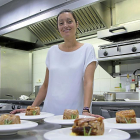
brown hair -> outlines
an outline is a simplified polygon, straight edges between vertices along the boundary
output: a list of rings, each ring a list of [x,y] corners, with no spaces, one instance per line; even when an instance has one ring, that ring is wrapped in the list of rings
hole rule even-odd
[[[65,10],[60,11],[58,15],[57,16],[57,28],[58,26],[58,18],[60,14],[67,12],[71,13],[75,21],[75,23],[77,23],[77,19],[74,13],[72,13],[74,12],[68,9],[63,9]]]

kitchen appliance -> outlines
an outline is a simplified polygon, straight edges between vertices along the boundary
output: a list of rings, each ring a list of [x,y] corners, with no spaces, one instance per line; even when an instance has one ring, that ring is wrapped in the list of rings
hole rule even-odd
[[[55,43],[58,43],[63,42],[63,39],[59,32],[57,28],[57,17],[56,17],[59,12],[64,9],[69,9],[73,10],[76,16],[79,23],[79,25],[77,31],[78,38],[96,34],[98,30],[107,28],[107,24],[108,22],[103,18],[108,17],[109,19],[107,20],[110,20],[110,13],[111,12],[107,11],[108,7],[104,5],[104,9],[102,4],[103,0],[87,0],[89,1],[83,0],[39,0],[41,1],[35,0],[30,0],[32,1],[26,0],[18,2],[17,1],[19,0],[15,0],[3,6],[1,6],[0,11],[0,21],[4,21],[0,23],[0,43],[6,47],[7,47],[24,50],[29,51],[29,50],[38,49],[45,46],[46,45],[51,45]],[[115,4],[116,2],[121,0],[115,0]],[[10,9],[7,7],[11,7]],[[109,23],[108,28],[110,25]],[[25,11],[26,8],[26,13]]]
[[[92,100],[95,101],[104,101],[104,95],[94,94],[93,93],[93,97]]]
[[[130,108],[126,107],[128,108],[114,107],[103,107],[99,108],[101,109],[101,115],[105,118],[115,118],[116,117],[116,113],[117,111],[126,110],[130,110]]]
[[[103,94],[104,96],[105,101],[115,101],[116,99],[116,93],[114,92],[108,92]]]
[[[0,103],[0,116],[2,114],[11,112],[13,109],[13,105],[11,104],[4,103]]]
[[[99,60],[98,58],[99,63],[110,75],[114,77],[117,76],[117,75],[115,71],[115,65],[124,64],[139,63],[140,61],[140,21],[134,21],[136,22],[131,22],[120,25],[116,27],[112,27],[109,29],[102,30],[97,32],[97,34],[98,38],[106,40],[111,42],[108,44],[100,45],[99,47],[98,54]],[[118,75],[121,75],[121,73],[118,73]]]

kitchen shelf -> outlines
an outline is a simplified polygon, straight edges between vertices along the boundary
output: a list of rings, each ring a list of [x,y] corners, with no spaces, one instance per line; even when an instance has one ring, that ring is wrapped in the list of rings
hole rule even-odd
[[[132,71],[130,72],[124,72],[116,73],[115,71],[115,67],[116,65],[120,65],[133,64],[140,63],[140,54],[138,53],[139,54],[135,54],[127,55],[119,56],[104,58],[98,58],[99,65],[107,72],[113,77],[114,77],[114,78],[119,76],[126,77],[128,73],[129,75],[130,73],[130,77],[131,76],[133,72]]]

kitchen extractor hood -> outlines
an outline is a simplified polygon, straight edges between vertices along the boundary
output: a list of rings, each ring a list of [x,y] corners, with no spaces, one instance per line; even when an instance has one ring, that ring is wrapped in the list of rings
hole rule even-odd
[[[10,42],[11,38],[18,40],[19,42],[22,41],[28,42],[34,44],[34,49],[39,48],[45,46],[43,45],[48,45],[56,43],[62,42],[63,40],[59,33],[57,29],[56,18],[57,13],[63,9],[68,9],[66,8],[73,10],[76,16],[79,23],[79,26],[77,30],[77,35],[79,38],[95,34],[97,34],[97,31],[108,28],[110,25],[110,9],[106,6],[103,4],[107,1],[101,0],[91,0],[87,1],[75,0],[71,0],[61,4],[62,5],[55,6],[45,11],[41,14],[42,18],[33,21],[34,16],[35,17],[39,15],[33,15],[32,19],[30,23],[25,22],[29,20],[27,18],[26,20],[22,19],[18,24],[11,24],[8,26],[2,27],[0,31],[0,35],[4,36]],[[31,50],[33,49],[32,47],[27,49],[23,47],[16,47],[13,45],[12,47],[17,48],[15,49]],[[43,14],[47,14],[46,13],[54,15],[44,19],[43,20]],[[22,23],[22,28],[21,26],[18,30],[18,26]],[[10,43],[6,46],[10,46]],[[106,16],[107,17],[109,18],[107,20]],[[18,0],[13,0],[16,1]]]

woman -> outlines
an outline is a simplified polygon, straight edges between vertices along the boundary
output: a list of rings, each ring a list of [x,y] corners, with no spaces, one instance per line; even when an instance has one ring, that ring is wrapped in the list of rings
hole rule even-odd
[[[44,82],[39,91],[35,100],[32,105],[33,106],[39,106],[45,98],[44,105],[42,111],[48,112],[52,113],[56,115],[62,115],[64,111],[64,109],[78,109],[79,113],[85,115],[89,115],[97,117],[99,117],[99,115],[95,115],[90,113],[89,110],[91,104],[93,91],[93,84],[94,72],[97,64],[97,60],[95,54],[94,49],[92,45],[86,43],[86,44],[81,43],[76,40],[76,30],[78,27],[78,21],[77,21],[75,16],[72,11],[68,10],[63,10],[58,14],[57,19],[57,26],[60,33],[64,40],[64,43],[57,45],[52,46],[48,52],[48,54],[46,60],[46,74]],[[15,113],[19,111],[25,111],[24,109],[22,110],[15,110],[10,113]]]

